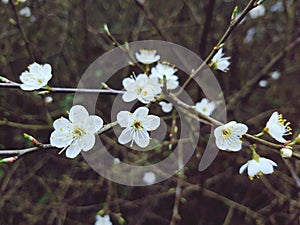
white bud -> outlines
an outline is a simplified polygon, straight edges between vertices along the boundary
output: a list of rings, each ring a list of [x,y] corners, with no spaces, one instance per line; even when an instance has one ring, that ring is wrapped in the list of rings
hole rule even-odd
[[[283,158],[290,158],[292,156],[293,152],[293,148],[290,146],[286,146],[280,149],[280,153]]]
[[[53,102],[53,98],[51,96],[47,96],[44,98],[44,102],[47,104],[52,103]]]

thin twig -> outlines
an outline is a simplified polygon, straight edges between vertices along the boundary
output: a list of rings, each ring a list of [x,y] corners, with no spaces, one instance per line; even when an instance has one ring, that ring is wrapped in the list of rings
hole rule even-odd
[[[219,126],[224,125],[223,123],[209,116],[203,114],[197,111],[194,106],[189,105],[183,102],[172,94],[169,94],[169,95],[174,103],[197,115],[202,119],[208,122],[213,126]],[[246,139],[255,143],[259,143],[266,146],[277,149],[281,148],[283,146],[280,144],[275,144],[271,142],[265,140],[250,134],[245,134],[244,136]]]
[[[231,109],[236,106],[237,102],[244,97],[251,91],[253,86],[257,84],[261,77],[268,73],[272,67],[290,51],[295,48],[295,46],[299,44],[300,42],[300,36],[299,36],[291,43],[280,52],[266,65],[263,68],[260,72],[258,72],[256,76],[255,76],[244,85],[243,86],[242,88],[231,97],[227,106],[226,105],[227,109]]]
[[[34,62],[35,60],[35,58],[32,50],[30,44],[29,40],[24,30],[20,21],[20,20],[15,4],[13,0],[9,0],[11,6],[13,10],[16,21],[16,24],[19,30],[20,31],[26,46],[28,52],[30,56],[32,61]]]
[[[80,88],[70,88],[52,87],[46,87],[41,89],[46,91],[53,92],[69,92],[73,93],[77,92],[84,93],[95,93],[100,94],[98,93],[107,94],[124,94],[125,92],[126,91],[111,89],[112,88],[106,89],[98,89]],[[20,88],[20,86],[21,84],[13,82],[14,83],[0,83],[0,87],[13,88]]]
[[[31,152],[44,149],[44,150],[49,149],[53,149],[51,148],[57,149],[57,147],[53,146],[50,144],[42,144],[35,139],[31,141],[37,146],[24,149],[8,150],[0,150],[0,155],[14,155],[18,156],[18,157],[30,152]],[[103,133],[105,132],[114,126],[118,125],[117,121],[114,121],[114,122],[104,125],[97,133],[98,135]]]
[[[163,39],[165,41],[170,41],[170,40],[166,33],[164,33],[160,27],[158,25],[154,19],[154,17],[149,7],[145,4],[143,0],[135,0],[135,1],[142,10],[144,13],[149,22],[151,23],[158,33]]]
[[[208,64],[215,54],[219,49],[221,45],[222,44],[226,41],[232,32],[242,20],[250,10],[257,6],[255,3],[256,3],[256,0],[251,0],[242,12],[240,16],[233,22],[229,24],[229,26],[214,48],[212,50],[210,53],[198,68],[193,71],[185,82],[182,86],[182,89],[175,95],[178,96],[181,92],[188,84],[193,78],[204,66]]]

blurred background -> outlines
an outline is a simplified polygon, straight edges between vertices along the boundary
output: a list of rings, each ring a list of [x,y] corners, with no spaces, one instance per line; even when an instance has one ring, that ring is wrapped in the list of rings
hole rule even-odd
[[[63,155],[57,155],[57,150],[43,150],[25,155],[13,164],[0,164],[0,224],[60,225],[65,224],[79,225],[94,224],[97,212],[102,209],[109,214],[114,225],[119,224],[122,216],[128,225],[175,224],[185,225],[254,224],[291,225],[300,224],[300,202],[299,187],[292,174],[299,175],[300,161],[294,158],[283,161],[280,155],[261,145],[263,155],[277,162],[278,166],[274,174],[250,181],[247,176],[238,174],[239,167],[251,157],[246,150],[235,153],[220,152],[210,167],[202,172],[198,172],[198,166],[210,128],[202,125],[201,139],[194,155],[185,167],[184,176],[176,176],[155,185],[143,187],[131,187],[110,182],[92,170],[81,156],[71,161]],[[34,61],[41,64],[48,63],[52,65],[53,75],[49,85],[60,87],[76,87],[83,73],[96,58],[115,47],[104,31],[102,25],[107,24],[112,35],[120,44],[141,40],[166,40],[190,49],[204,59],[227,29],[233,9],[237,5],[241,11],[249,1],[221,0],[206,0],[140,1],[118,0],[111,1],[99,0],[29,0],[13,4],[4,0],[0,2],[0,75],[19,83],[19,75]],[[257,16],[248,16],[238,26],[224,45],[225,56],[231,56],[230,72],[214,72],[223,90],[228,108],[228,119],[247,123],[253,134],[261,131],[272,112],[278,111],[291,122],[293,130],[292,138],[299,134],[300,128],[299,118],[300,98],[299,86],[300,80],[300,2],[295,0],[268,0],[263,3],[265,11]],[[24,132],[32,135],[43,143],[49,143],[53,120],[66,113],[73,104],[73,94],[55,93],[45,96],[19,90],[0,87],[0,149],[20,149],[33,146],[22,137]],[[107,141],[109,137],[115,138],[112,131],[100,136],[107,142],[112,154],[125,162],[134,156],[124,153],[126,149]],[[115,96],[100,96],[97,114],[110,123],[110,107]],[[127,77],[134,68],[130,68],[116,75],[108,84],[114,88],[121,89],[120,77]],[[174,208],[175,196],[174,192],[179,180],[181,184],[181,194],[178,204],[178,214]],[[187,89],[195,102],[202,98],[191,84]],[[153,162],[164,156],[159,153],[151,155]]]

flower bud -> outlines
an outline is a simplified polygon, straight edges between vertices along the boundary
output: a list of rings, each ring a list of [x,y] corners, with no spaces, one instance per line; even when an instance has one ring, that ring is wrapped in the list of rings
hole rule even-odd
[[[283,158],[290,158],[292,156],[293,152],[293,148],[290,146],[286,146],[280,149],[280,153]]]
[[[298,135],[294,140],[293,142],[296,144],[300,144],[300,134],[298,134]]]
[[[13,157],[4,158],[0,160],[0,163],[11,163],[18,159],[18,157],[16,156],[11,156]]]

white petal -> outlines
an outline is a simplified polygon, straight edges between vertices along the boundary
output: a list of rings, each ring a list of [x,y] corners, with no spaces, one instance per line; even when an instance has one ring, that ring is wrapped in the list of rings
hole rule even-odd
[[[288,141],[282,137],[278,136],[272,136],[274,139],[281,143],[284,143]]]
[[[40,88],[35,85],[21,84],[20,87],[22,90],[29,91],[36,90]]]
[[[264,174],[269,174],[273,173],[274,170],[272,165],[268,163],[260,163],[260,168],[259,166],[260,171]]]
[[[35,62],[33,63],[32,64],[28,66],[29,72],[34,74],[39,73],[40,73],[41,69],[41,65],[39,65],[39,64]]]
[[[223,49],[221,48],[220,48],[217,53],[213,56],[212,61],[215,62],[217,61],[222,57],[223,53],[222,54]]]
[[[168,80],[167,81],[167,89],[173,90],[177,88],[179,86],[179,82],[175,80],[171,79],[170,79]]]
[[[171,103],[167,103],[163,101],[162,100],[159,104],[161,107],[163,112],[167,113],[171,112],[173,108],[173,104]]]
[[[60,131],[64,131],[63,130],[72,132],[73,128],[73,124],[70,121],[63,117],[60,118],[55,120],[53,124],[54,129],[59,129]]]
[[[254,160],[250,160],[248,163],[248,176],[253,177],[260,172],[258,163]]]
[[[139,130],[135,132],[134,136],[134,140],[138,146],[139,146],[143,148],[148,146],[150,142],[150,138],[148,132],[143,130]]]
[[[67,149],[66,152],[66,157],[70,158],[74,158],[79,154],[81,150],[77,141],[76,139]]]
[[[43,76],[45,80],[46,84],[52,77],[51,71],[52,71],[51,65],[47,64],[44,64],[42,68]]]
[[[136,92],[134,91],[129,91],[125,92],[122,96],[122,98],[124,102],[130,102],[138,98],[138,96]]]
[[[132,133],[133,135],[133,129],[129,127],[125,129],[124,129],[120,135],[118,139],[118,142],[121,144],[125,144],[129,143],[132,139],[133,138]]]
[[[227,150],[228,145],[226,141],[223,139],[225,138],[219,137],[217,138],[216,139],[216,143],[217,147],[221,150]]]
[[[140,107],[138,108],[137,108],[133,114],[133,118],[136,120],[141,120],[141,121],[145,119],[145,117],[147,117],[149,110],[148,108],[144,107]]]
[[[244,164],[240,167],[239,172],[241,174],[245,171],[248,166],[248,162]]]
[[[150,131],[155,130],[159,127],[160,123],[160,118],[157,116],[153,115],[149,115],[142,123],[142,125],[146,130]]]
[[[274,125],[272,124],[277,124],[279,116],[278,112],[274,112],[269,119],[266,125],[267,128],[270,128],[268,127]]]
[[[85,107],[81,105],[75,105],[70,109],[69,116],[70,121],[71,121],[76,124],[84,124],[85,120],[88,118],[89,114]]]
[[[126,78],[124,79],[123,79],[122,83],[123,87],[127,90],[134,90],[135,88],[135,80],[131,78]]]
[[[224,72],[227,72],[228,68],[230,64],[230,62],[228,61],[220,61],[219,63],[218,61],[217,67],[218,69]]]
[[[103,125],[103,121],[99,116],[93,115],[87,118],[85,122],[84,127],[83,127],[85,132],[93,134],[100,130],[101,129]]]
[[[136,77],[136,81],[139,85],[143,85],[147,83],[148,79],[148,75],[144,74],[140,74]]]
[[[91,149],[92,149],[95,144],[95,135],[90,134],[86,134],[83,136],[78,140],[79,148],[83,150],[83,151],[87,151]]]
[[[228,144],[227,149],[231,151],[235,151],[233,152],[240,151],[242,148],[242,142],[239,138],[235,137],[231,137],[228,141],[230,140],[230,144]]]
[[[128,123],[130,122],[130,115],[131,113],[127,111],[120,111],[117,115],[117,121],[121,127],[128,127],[132,124]]]
[[[71,134],[69,133],[60,132],[59,130],[56,130],[52,132],[50,138],[50,144],[55,147],[60,148],[66,147],[66,146],[70,145],[73,140],[73,138]]]
[[[241,136],[245,134],[248,130],[248,128],[245,124],[237,123],[232,131],[233,131],[233,133],[239,136]]]

